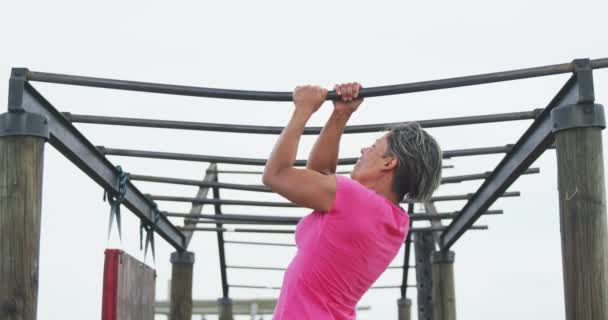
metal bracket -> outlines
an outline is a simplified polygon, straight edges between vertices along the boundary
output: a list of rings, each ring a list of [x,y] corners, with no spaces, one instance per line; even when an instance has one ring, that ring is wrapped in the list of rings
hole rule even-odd
[[[596,127],[604,129],[606,124],[603,106],[600,104],[572,104],[557,108],[551,111],[551,116],[553,124],[553,133],[563,130],[575,128]]]
[[[576,104],[570,104],[559,107],[551,111],[551,117],[553,124],[553,133],[564,130],[575,128],[596,127],[604,129],[606,124],[603,106],[599,104],[595,104],[593,78],[591,63],[589,59],[578,59],[573,61],[574,69],[574,74],[576,78],[578,86],[578,99]]]
[[[0,137],[11,136],[33,136],[45,138],[47,140],[49,139],[50,135],[47,118],[39,114],[24,112],[23,110],[19,111],[13,111],[15,110],[0,115]]]
[[[12,68],[11,75],[9,81],[8,104],[8,111],[24,111],[22,104],[23,104],[23,95],[25,83],[27,80],[27,74],[29,70],[25,68]]]
[[[185,251],[183,252],[173,252],[170,257],[170,262],[173,264],[186,264],[190,265],[194,264],[195,260],[195,256],[193,252]]]

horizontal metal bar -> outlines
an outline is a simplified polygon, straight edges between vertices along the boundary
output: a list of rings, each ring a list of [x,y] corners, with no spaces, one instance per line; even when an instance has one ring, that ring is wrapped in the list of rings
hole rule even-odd
[[[278,126],[261,126],[209,123],[182,121],[161,120],[137,118],[132,118],[86,115],[73,114],[68,112],[63,112],[64,116],[73,123],[82,123],[108,125],[115,125],[137,127],[204,131],[259,134],[280,134],[284,127]],[[399,122],[359,125],[353,125],[345,127],[343,132],[346,134],[355,133],[368,133],[391,129],[402,126],[410,122],[417,122],[421,127],[426,128],[467,125],[500,122],[525,120],[534,119],[541,110],[481,115],[440,119],[418,120],[403,122]],[[306,127],[303,131],[303,135],[318,135],[321,131],[322,127]]]
[[[229,287],[234,288],[256,289],[266,289],[275,290],[279,290],[282,288],[279,286],[267,286],[249,285],[235,285],[229,284]]]
[[[462,175],[458,176],[444,177],[441,180],[441,184],[456,183],[464,182],[465,181],[478,180],[485,179],[490,176],[492,172],[488,170],[488,172],[477,174]],[[540,168],[530,168],[525,171],[521,174],[536,174],[540,172]]]
[[[181,217],[189,219],[208,219],[212,221],[219,220],[226,221],[222,223],[247,222],[264,222],[282,224],[297,224],[301,218],[299,217],[274,216],[254,215],[230,214],[224,214],[223,212],[221,216],[208,214],[202,214],[192,215],[183,213],[163,212],[167,217]]]
[[[403,269],[404,266],[390,266],[386,268],[389,269],[399,269],[399,270]],[[415,265],[411,265],[409,266],[407,267],[409,268],[415,268]]]
[[[212,227],[207,228],[203,227],[179,227],[180,230],[196,231],[215,232],[222,232],[227,233],[231,232],[238,233],[261,233],[282,234],[292,234],[296,231],[294,230],[268,229],[260,229],[242,228]]]
[[[456,212],[448,213],[441,213],[433,214],[429,213],[411,214],[410,216],[410,220],[413,221],[422,221],[440,219],[453,219],[459,216],[461,212],[457,211],[454,211]],[[488,215],[503,214],[503,210],[488,210],[483,213],[484,215]]]
[[[73,85],[135,91],[203,97],[216,98],[266,101],[292,101],[292,92],[251,91],[175,85],[120,80],[28,71],[27,80]],[[359,97],[369,97],[391,95],[442,89],[498,82],[567,73],[573,72],[574,68],[573,63],[560,64],[498,72],[420,82],[365,88],[361,89]],[[608,67],[608,58],[591,60],[591,67],[595,69]],[[337,98],[335,91],[330,91],[327,99],[332,100]]]
[[[238,225],[288,225],[292,226],[298,223],[288,222],[263,221],[242,221],[226,220],[218,219],[216,220],[193,220],[194,224],[201,224],[206,225],[215,224]]]
[[[284,267],[273,267],[253,266],[241,266],[227,265],[226,268],[233,269],[253,270],[274,271],[283,271],[288,270]],[[389,269],[399,269],[399,270],[403,269],[403,266],[390,266],[386,268]],[[409,268],[415,268],[415,266],[409,266]]]
[[[577,102],[579,86],[574,75],[566,83],[548,105],[542,113],[527,130],[497,166],[490,177],[488,177],[475,194],[464,206],[459,217],[453,220],[441,237],[441,250],[448,250],[466,230],[468,226],[472,225],[487,208],[493,204],[497,197],[513,183],[553,142],[553,123],[551,119],[551,111],[556,108]]]
[[[250,233],[269,233],[286,234],[290,234],[295,233],[295,230],[277,229],[261,229],[239,228],[233,228],[221,227],[223,228],[213,227],[208,228],[200,227],[179,227],[180,230],[189,231],[223,232]],[[411,228],[410,232],[414,233],[419,232],[432,232],[443,231],[448,227],[421,227],[417,228]],[[487,230],[488,226],[482,225],[480,226],[472,226],[467,229],[471,230]]]
[[[227,189],[248,191],[261,192],[273,192],[270,188],[263,185],[257,185],[241,184],[217,182],[204,180],[204,181],[199,180],[176,178],[153,176],[145,175],[131,174],[129,178],[133,181],[139,181],[183,185],[187,185],[203,187]],[[441,181],[442,184],[453,183],[459,183],[465,181],[484,179],[488,177],[492,172],[485,172],[487,173],[443,177]],[[537,168],[530,168],[522,174],[535,174],[541,171]]]
[[[251,245],[269,246],[288,247],[296,247],[296,245],[295,244],[277,243],[264,242],[244,241],[239,241],[225,240],[224,243],[229,244]]]
[[[226,268],[231,269],[235,269],[254,270],[273,271],[284,271],[287,269],[285,268],[270,267],[254,266],[236,266],[226,265]]]
[[[28,83],[26,82],[23,99],[23,107],[28,112],[39,114],[47,118],[51,136],[49,141],[55,148],[104,189],[112,191],[118,195],[118,182],[119,172],[111,162],[99,152],[97,148],[90,142],[39,93]],[[166,217],[161,215],[160,220],[155,224],[155,218],[154,203],[143,195],[130,181],[127,185],[125,197],[123,204],[138,217],[151,225],[155,225],[155,231],[171,245],[176,249],[180,251],[185,249],[185,237]]]
[[[159,195],[147,195],[151,200],[158,201],[187,202],[191,203],[228,205],[251,206],[279,207],[301,208],[292,202],[279,202],[263,201],[243,200],[221,199],[195,198],[191,197],[167,196]],[[437,202],[442,201],[450,201],[469,200],[474,194],[470,192],[469,194],[459,195],[433,196],[429,201]],[[500,197],[516,197],[520,196],[520,192],[506,192]],[[410,202],[401,202],[405,204]]]
[[[263,171],[257,170],[217,170],[213,172],[219,173],[230,174],[263,174]],[[352,172],[349,170],[345,170],[341,171],[336,171],[336,174],[349,174]],[[455,167],[452,165],[445,165],[441,167],[443,168],[441,169],[450,169]]]
[[[246,165],[265,166],[267,159],[242,158],[204,155],[165,152],[110,148],[102,146],[98,146],[99,151],[105,155],[159,159],[172,160],[219,163]],[[483,155],[505,153],[509,151],[512,145],[505,146],[478,148],[449,150],[443,151],[443,158],[446,159],[457,157]],[[351,158],[342,158],[338,160],[338,165],[352,165],[356,163],[358,158],[353,157]],[[306,160],[296,160],[294,163],[295,166],[306,166]]]
[[[257,289],[282,290],[280,286],[271,286],[251,285],[236,285],[230,284],[229,287],[236,288]],[[399,286],[373,286],[369,288],[371,289],[386,289],[401,288],[400,284]],[[411,288],[416,288],[416,285],[410,284],[412,285],[406,285]]]
[[[381,285],[377,286],[373,286],[369,289],[399,289],[403,286],[399,285]],[[407,287],[410,288],[415,288],[418,287],[414,284],[408,284]]]
[[[183,213],[163,212],[164,215],[168,217],[180,217],[195,220],[199,220],[195,223],[202,223],[201,219],[209,219],[205,222],[214,223],[218,220],[221,220],[221,223],[231,224],[240,223],[246,224],[251,223],[286,225],[296,225],[301,219],[301,217],[272,216],[268,215],[254,215],[232,214],[222,214],[221,216],[206,214],[189,214]],[[414,221],[418,221],[440,219],[453,219],[459,215],[459,211],[452,212],[431,214],[426,213],[414,214],[410,214],[410,220]],[[503,210],[489,210],[483,213],[486,214],[502,214]]]

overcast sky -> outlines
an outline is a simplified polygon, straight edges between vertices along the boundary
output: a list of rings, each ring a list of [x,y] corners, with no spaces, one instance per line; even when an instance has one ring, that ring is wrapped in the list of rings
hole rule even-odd
[[[568,62],[576,58],[608,58],[606,1],[474,1],[410,3],[406,1],[279,1],[207,2],[104,1],[94,6],[85,1],[5,2],[0,3],[0,73],[8,79],[11,67],[27,67],[31,70],[133,80],[237,89],[289,91],[299,84],[313,83],[329,87],[337,82],[359,81],[365,86],[387,85]],[[488,231],[470,231],[454,245],[457,312],[460,319],[564,319],[555,151],[548,151],[532,166],[541,168],[540,174],[521,177],[509,190],[522,191],[522,197],[501,199],[492,208],[505,210],[505,215],[481,218],[477,223],[490,226]],[[103,190],[51,146],[45,148],[38,319],[94,319],[100,316],[104,248],[117,247],[140,259],[138,218],[123,209],[123,240],[119,242],[115,229],[110,240],[106,239],[109,205],[101,201]],[[84,114],[258,125],[285,125],[293,108],[289,103],[232,101],[128,92],[37,83],[33,84],[58,110]],[[352,119],[350,124],[366,124],[543,109],[570,75],[555,76],[472,87],[368,99]],[[87,125],[76,125],[94,145],[149,150],[257,158],[267,157],[277,136],[200,132]],[[430,129],[445,150],[514,144],[531,122],[518,122],[437,129]],[[190,248],[196,253],[194,299],[215,299],[221,296],[216,234],[196,234]],[[207,163],[110,157],[111,161],[131,173],[202,179]],[[226,246],[228,264],[285,267],[294,253],[293,249]],[[360,303],[372,308],[359,314],[358,319],[396,319],[397,288],[366,293]],[[172,248],[158,236],[156,262],[146,259],[157,271],[157,298],[166,300]],[[444,176],[492,171],[501,155],[448,159],[455,168],[444,171]],[[233,284],[280,286],[282,273],[274,271],[229,270],[228,281]],[[344,137],[340,156],[356,157],[360,148],[371,143],[378,134],[357,134]],[[137,186],[146,193],[193,196],[197,188],[137,182]],[[224,207],[226,213],[301,215],[307,210]],[[608,70],[595,71],[596,101],[608,105]],[[436,193],[442,195],[475,192],[481,181],[442,186]],[[289,242],[292,236],[274,235],[225,234],[225,238]],[[279,291],[231,289],[233,298],[276,297]],[[225,190],[221,196],[232,199],[279,199],[272,195]],[[389,270],[377,281],[379,285],[401,284],[401,271]],[[220,181],[259,184],[261,177],[220,175]],[[322,125],[332,108],[328,102],[311,120],[310,125]],[[160,202],[161,209],[188,212],[189,204]],[[297,157],[305,159],[315,137],[304,137]],[[439,211],[459,210],[465,202],[438,203]],[[7,97],[7,81],[0,88],[0,96]],[[402,264],[402,251],[392,265]],[[415,301],[415,289],[407,292]]]

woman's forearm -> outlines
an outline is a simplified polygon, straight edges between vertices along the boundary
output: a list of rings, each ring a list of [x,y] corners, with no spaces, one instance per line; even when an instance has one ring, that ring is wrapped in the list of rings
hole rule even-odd
[[[339,144],[345,127],[352,113],[350,112],[342,112],[334,110],[322,130],[309,155],[307,163],[307,168],[325,174],[334,174],[336,170],[339,152]]]

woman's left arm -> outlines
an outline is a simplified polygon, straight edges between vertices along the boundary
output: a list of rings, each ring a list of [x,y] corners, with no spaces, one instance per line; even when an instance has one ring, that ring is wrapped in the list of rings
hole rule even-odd
[[[281,195],[295,204],[321,211],[328,211],[333,203],[336,191],[336,177],[332,175],[325,175],[312,170],[295,168],[294,164],[300,139],[306,124],[314,112],[318,110],[325,100],[328,90],[315,86],[303,86],[295,89],[293,94],[295,109],[289,122],[280,135],[266,164],[263,177],[263,183],[273,191]]]

